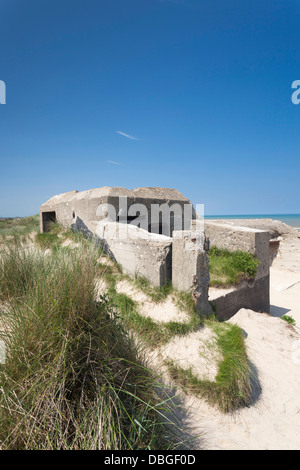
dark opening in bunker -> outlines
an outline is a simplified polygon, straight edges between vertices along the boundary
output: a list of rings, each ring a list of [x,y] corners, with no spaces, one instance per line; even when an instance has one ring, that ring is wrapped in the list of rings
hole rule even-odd
[[[55,211],[51,211],[53,212],[43,212],[42,215],[42,220],[43,232],[49,232],[51,229],[51,225],[54,223],[56,223],[56,215]]]

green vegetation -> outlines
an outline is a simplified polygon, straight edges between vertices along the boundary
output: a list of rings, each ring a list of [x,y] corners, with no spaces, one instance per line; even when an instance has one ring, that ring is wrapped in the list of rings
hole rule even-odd
[[[0,445],[2,449],[160,449],[172,447],[172,436],[166,424],[170,422],[165,413],[166,406],[155,394],[156,378],[140,361],[138,351],[131,338],[125,331],[117,311],[108,299],[102,298],[100,302],[95,302],[94,281],[99,271],[98,263],[99,251],[91,242],[88,247],[83,245],[75,250],[54,250],[50,256],[39,250],[21,250],[17,247],[12,247],[1,256],[0,298],[8,303],[9,312],[1,316],[1,337],[6,343],[6,364],[0,367]]]
[[[111,266],[105,268],[103,277],[108,284],[108,295],[113,305],[115,305],[120,313],[121,318],[125,328],[135,331],[147,344],[151,348],[167,343],[170,339],[176,335],[184,335],[199,328],[203,321],[195,309],[195,305],[190,294],[181,292],[177,292],[168,286],[159,287],[151,287],[149,283],[142,278],[140,281],[137,277],[133,282],[129,276],[115,272]],[[141,315],[138,310],[138,305],[129,297],[123,293],[118,293],[116,289],[116,280],[125,279],[132,283],[136,286],[141,284],[143,287],[143,292],[146,293],[153,302],[158,302],[164,300],[168,294],[166,292],[172,292],[173,298],[183,310],[187,312],[189,316],[189,321],[185,322],[178,322],[174,321],[166,322],[157,322],[148,317]]]
[[[295,325],[296,325],[296,322],[294,318],[290,316],[286,315],[284,315],[280,318],[290,324]]]
[[[223,412],[231,412],[241,407],[249,404],[251,397],[251,391],[250,368],[241,329],[235,325],[227,324],[222,324],[215,321],[209,321],[210,327],[214,330],[217,335],[217,344],[222,356],[215,381],[203,380],[196,375],[191,368],[185,369],[179,366],[173,361],[166,361],[171,377],[180,384],[184,391],[205,398],[210,404],[215,405]]]
[[[28,233],[39,230],[39,215],[32,216],[21,218],[8,218],[0,219],[0,236],[12,236],[28,234]]]
[[[201,319],[197,313],[191,316],[190,321],[185,323],[173,321],[163,323],[154,321],[149,317],[145,317],[139,313],[137,304],[124,294],[110,294],[113,303],[119,308],[120,315],[126,328],[131,329],[138,333],[144,341],[146,341],[149,347],[155,347],[167,343],[170,339],[176,335],[183,335],[195,330],[201,325]]]
[[[140,352],[131,334],[152,349],[164,344],[176,336],[185,335],[207,325],[217,334],[217,346],[222,356],[215,381],[202,380],[190,369],[183,369],[174,362],[168,361],[169,373],[184,391],[203,397],[224,412],[229,412],[249,403],[251,395],[250,368],[241,331],[237,326],[219,322],[213,318],[203,320],[197,312],[191,294],[177,291],[170,285],[155,289],[143,278],[130,279],[118,264],[107,261],[99,244],[77,233],[54,224],[50,233],[39,234],[33,217],[23,234],[30,234],[32,227],[36,227],[35,239],[30,235],[31,247],[3,239],[6,246],[0,257],[0,300],[5,306],[1,315],[0,336],[6,343],[6,364],[0,367],[0,449],[161,449],[174,448],[174,438],[168,405],[157,396],[157,378],[143,363]],[[169,296],[189,316],[186,322],[158,322],[141,314],[137,303],[127,295],[117,292],[117,283],[122,280],[130,281],[133,287],[142,291],[154,303],[163,302]],[[235,257],[233,265],[243,267],[243,275],[252,276],[257,263],[243,254]],[[106,293],[95,299],[95,280],[104,279],[107,286]],[[213,257],[229,258],[213,249]]]
[[[260,263],[256,257],[250,253],[239,251],[231,252],[227,250],[219,249],[213,246],[210,250],[209,256],[210,274],[210,285],[216,287],[235,285],[237,285],[243,280],[253,280],[256,275],[257,269]]]
[[[174,290],[171,281],[169,281],[169,283],[164,286],[158,287],[153,287],[147,279],[143,277],[135,276],[135,278],[134,285],[148,296],[154,302],[160,302],[166,299],[167,296],[171,294]]]
[[[57,223],[51,223],[51,231],[40,233],[35,233],[35,243],[43,249],[50,249],[53,251],[62,250],[69,251],[69,247],[73,249],[81,246],[87,248],[89,247],[92,242],[93,246],[99,257],[102,255],[103,251],[101,246],[96,239],[90,239],[85,237],[83,233],[74,231],[70,229],[66,229]]]
[[[246,351],[241,329],[234,325],[218,322],[213,315],[208,319],[202,319],[197,312],[191,294],[184,292],[178,292],[170,286],[166,288],[153,288],[147,280],[137,278],[133,281],[126,275],[118,276],[113,267],[109,267],[108,272],[104,277],[108,282],[109,287],[108,294],[113,304],[116,305],[125,328],[133,330],[152,348],[168,343],[174,336],[185,335],[206,325],[210,327],[217,335],[217,344],[223,359],[218,365],[218,373],[214,382],[203,380],[196,376],[191,369],[184,369],[180,367],[173,361],[166,362],[171,377],[187,392],[207,399],[210,404],[218,406],[222,412],[231,412],[242,406],[248,405],[251,397],[250,367]],[[116,282],[124,277],[136,286],[140,286],[142,291],[155,302],[162,301],[171,293],[178,306],[189,314],[190,320],[186,322],[157,322],[150,318],[142,316],[138,311],[138,305],[131,298],[124,294],[118,294],[116,290]]]
[[[56,248],[63,243],[62,242],[61,238],[60,240],[57,234],[52,232],[46,232],[44,233],[37,233],[35,239],[36,241],[40,246],[41,247],[45,249],[52,248]]]

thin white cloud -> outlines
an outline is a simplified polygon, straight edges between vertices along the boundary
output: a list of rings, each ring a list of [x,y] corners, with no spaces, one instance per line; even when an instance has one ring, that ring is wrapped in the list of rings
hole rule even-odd
[[[139,139],[135,137],[125,133],[121,131],[115,131],[116,133],[125,137],[131,140],[137,140],[135,141],[139,140]]]
[[[123,165],[119,162],[109,160],[107,160],[108,163],[118,165]]]

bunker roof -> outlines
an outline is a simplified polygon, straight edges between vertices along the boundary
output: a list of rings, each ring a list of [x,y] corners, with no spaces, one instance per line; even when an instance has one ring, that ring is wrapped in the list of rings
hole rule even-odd
[[[154,200],[177,201],[189,203],[190,201],[175,189],[159,187],[150,187],[138,188],[131,190],[119,187],[112,187],[104,186],[106,187],[97,188],[79,192],[75,190],[54,196],[44,203],[42,206],[54,205],[82,199],[87,199],[106,197],[123,197],[145,199],[149,200],[153,199]]]

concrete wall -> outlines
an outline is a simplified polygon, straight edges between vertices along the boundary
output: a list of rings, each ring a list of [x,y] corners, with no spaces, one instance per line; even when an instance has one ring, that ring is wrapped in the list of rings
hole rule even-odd
[[[43,204],[40,209],[40,216],[41,232],[49,228],[48,218],[53,219],[53,212],[57,221],[65,227],[80,231],[88,235],[97,235],[102,241],[106,250],[113,259],[122,265],[123,269],[130,274],[145,277],[155,286],[165,285],[172,277],[172,239],[166,235],[154,233],[166,228],[167,233],[172,232],[177,225],[182,226],[182,218],[183,214],[187,215],[186,224],[190,227],[191,219],[195,216],[195,212],[189,200],[176,190],[165,188],[139,188],[131,191],[124,188],[114,188],[105,187],[81,192],[73,191],[55,196]],[[163,227],[158,223],[153,226],[153,211],[160,209],[164,210],[170,220],[166,222],[167,227]],[[130,217],[138,215],[142,228],[127,223]],[[175,214],[170,210],[175,208]],[[124,228],[127,232],[124,237]]]
[[[164,285],[171,279],[172,273],[172,259],[171,255],[172,251],[172,238],[161,235],[153,234],[149,232],[132,225],[110,222],[102,223],[100,222],[95,230],[96,235],[103,241],[105,250],[110,256],[113,259],[123,267],[124,271],[133,276],[137,275],[148,279],[151,284],[155,286],[160,286]]]
[[[251,282],[244,282],[240,287],[212,300],[213,305],[217,308],[217,314],[220,319],[227,319],[234,315],[240,308],[248,308],[256,311],[269,312],[270,308],[270,292],[269,285],[270,281],[269,270],[269,247],[270,235],[268,232],[246,227],[243,227],[208,221],[205,221],[205,235],[209,240],[211,246],[215,246],[221,249],[226,249],[230,251],[245,251],[253,254],[258,258],[260,262],[255,279]]]
[[[298,237],[299,235],[298,231],[294,228],[282,222],[282,221],[264,218],[260,219],[219,219],[209,220],[208,223],[214,222],[220,224],[224,224],[234,226],[246,227],[256,229],[262,231],[266,231],[270,233],[270,239],[276,239],[279,237]]]
[[[203,232],[190,230],[190,231],[173,231],[172,258],[172,283],[175,288],[179,290],[190,291],[192,294],[198,311],[203,314],[208,314],[212,312],[211,306],[208,301],[209,273],[208,253],[205,248],[205,240]]]
[[[237,250],[248,252],[253,254],[258,258],[261,263],[258,269],[256,279],[269,275],[269,246],[270,236],[268,232],[252,228],[229,225],[213,222],[205,221],[205,235],[209,240],[211,246],[215,246],[221,249],[226,249],[230,251],[239,251]]]
[[[141,188],[130,190],[123,188],[114,188],[104,187],[81,192],[73,191],[52,197],[40,207],[40,215],[44,212],[56,211],[57,221],[67,227],[75,223],[77,218],[81,219],[87,226],[90,221],[99,221],[104,220],[112,222],[127,221],[128,216],[132,218],[139,217],[140,227],[154,233],[161,233],[167,236],[172,236],[173,229],[183,229],[190,228],[191,220],[197,216],[191,202],[180,193],[174,189],[164,188]],[[164,223],[160,224],[159,221],[162,211],[166,217]],[[41,215],[41,233],[44,229]],[[156,224],[154,219],[158,219]]]
[[[212,299],[211,300],[212,305],[216,308],[216,314],[219,320],[227,320],[229,319],[242,308],[248,308],[257,312],[262,312],[269,313],[270,309],[269,286],[269,276],[255,280],[253,283],[244,283],[237,288]]]

